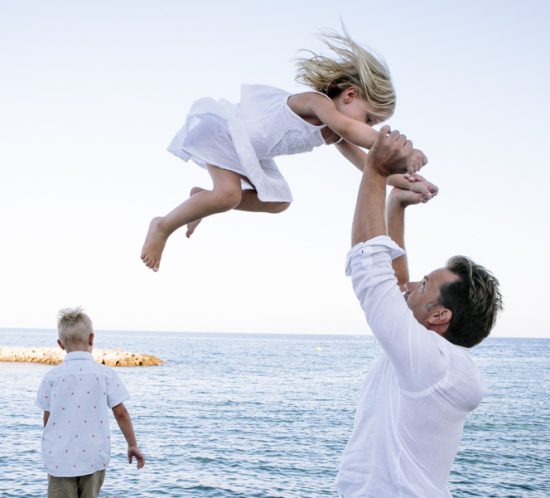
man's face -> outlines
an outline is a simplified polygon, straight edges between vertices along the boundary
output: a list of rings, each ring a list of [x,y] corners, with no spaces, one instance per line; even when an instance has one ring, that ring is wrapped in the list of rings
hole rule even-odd
[[[432,272],[426,276],[419,282],[409,282],[404,286],[405,290],[404,296],[410,309],[418,322],[431,329],[428,321],[431,315],[441,306],[437,304],[440,294],[440,289],[443,284],[457,281],[459,277],[446,268],[441,268]]]

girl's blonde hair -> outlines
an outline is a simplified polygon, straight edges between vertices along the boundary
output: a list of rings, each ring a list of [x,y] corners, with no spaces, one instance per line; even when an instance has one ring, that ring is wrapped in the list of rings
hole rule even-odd
[[[354,42],[343,27],[343,35],[333,32],[324,32],[319,36],[335,56],[329,57],[306,50],[312,56],[307,58],[299,58],[297,62],[297,81],[333,98],[349,87],[354,86],[358,88],[361,96],[373,107],[374,115],[380,121],[384,121],[393,115],[396,103],[395,93],[389,71],[386,65],[367,50]]]

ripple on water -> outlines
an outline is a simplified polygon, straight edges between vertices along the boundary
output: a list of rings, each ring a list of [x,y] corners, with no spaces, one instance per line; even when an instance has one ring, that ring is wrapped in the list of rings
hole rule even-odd
[[[342,449],[350,435],[361,379],[380,352],[371,337],[314,337],[117,333],[97,333],[97,347],[130,349],[150,353],[168,360],[165,366],[148,369],[117,369],[133,396],[127,404],[148,463],[141,472],[126,463],[124,438],[113,428],[113,452],[103,491],[104,496],[151,498],[208,497],[274,498],[335,497],[333,486]],[[490,392],[477,411],[468,418],[460,452],[453,468],[450,486],[454,497],[538,497],[550,495],[547,479],[547,458],[550,445],[547,424],[549,409],[548,361],[550,341],[490,340],[475,350],[476,359],[488,381]],[[0,364],[2,379],[9,379],[0,391],[0,405],[9,409],[0,411],[0,498],[36,498],[45,496],[46,482],[40,459],[41,414],[34,406],[35,391],[48,367],[42,365]],[[56,336],[26,332],[10,338],[13,346],[50,345]],[[0,331],[0,344],[5,339]]]

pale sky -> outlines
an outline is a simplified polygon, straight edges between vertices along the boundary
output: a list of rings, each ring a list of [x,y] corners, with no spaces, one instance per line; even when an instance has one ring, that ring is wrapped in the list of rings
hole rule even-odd
[[[409,209],[407,239],[412,278],[419,279],[455,254],[464,254],[491,269],[501,282],[506,306],[493,335],[513,337],[550,337],[550,323],[545,292],[550,276],[544,257],[550,253],[547,120],[550,113],[549,31],[550,3],[541,1],[385,2],[351,0],[335,9],[333,1],[275,2],[241,1],[35,1],[0,0],[0,104],[0,204],[1,244],[0,327],[53,328],[59,308],[81,304],[89,312],[97,329],[360,334],[368,330],[343,268],[360,174],[330,147],[321,147],[312,152],[277,160],[293,191],[295,202],[284,214],[272,215],[232,212],[205,220],[190,241],[180,231],[170,239],[158,274],[146,269],[138,257],[150,218],[165,213],[185,198],[193,185],[210,186],[209,176],[200,168],[175,158],[165,150],[194,100],[206,95],[238,102],[240,83],[262,83],[293,91],[303,91],[294,81],[294,59],[299,48],[321,49],[315,34],[322,28],[339,28],[341,18],[354,39],[383,55],[390,68],[398,96],[397,112],[388,124],[406,133],[431,159],[423,174],[440,187],[440,195],[430,204]]]

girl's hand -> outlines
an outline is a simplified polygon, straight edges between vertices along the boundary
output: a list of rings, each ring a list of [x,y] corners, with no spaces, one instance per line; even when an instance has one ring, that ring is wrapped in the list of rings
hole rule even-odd
[[[430,182],[420,175],[416,173],[417,174],[411,175],[407,174],[406,177],[409,181],[409,190],[421,194],[422,199],[421,202],[426,202],[431,199],[438,194],[439,188],[434,184]]]
[[[406,167],[409,174],[413,174],[420,170],[423,166],[427,164],[428,160],[424,153],[418,149],[413,149],[413,150],[407,161]]]
[[[419,202],[426,202],[434,197],[439,191],[438,187],[434,184],[428,181],[422,176],[417,173],[414,174],[407,173],[403,174],[398,174],[388,177],[388,185],[399,188],[401,190],[409,191],[419,195]]]

